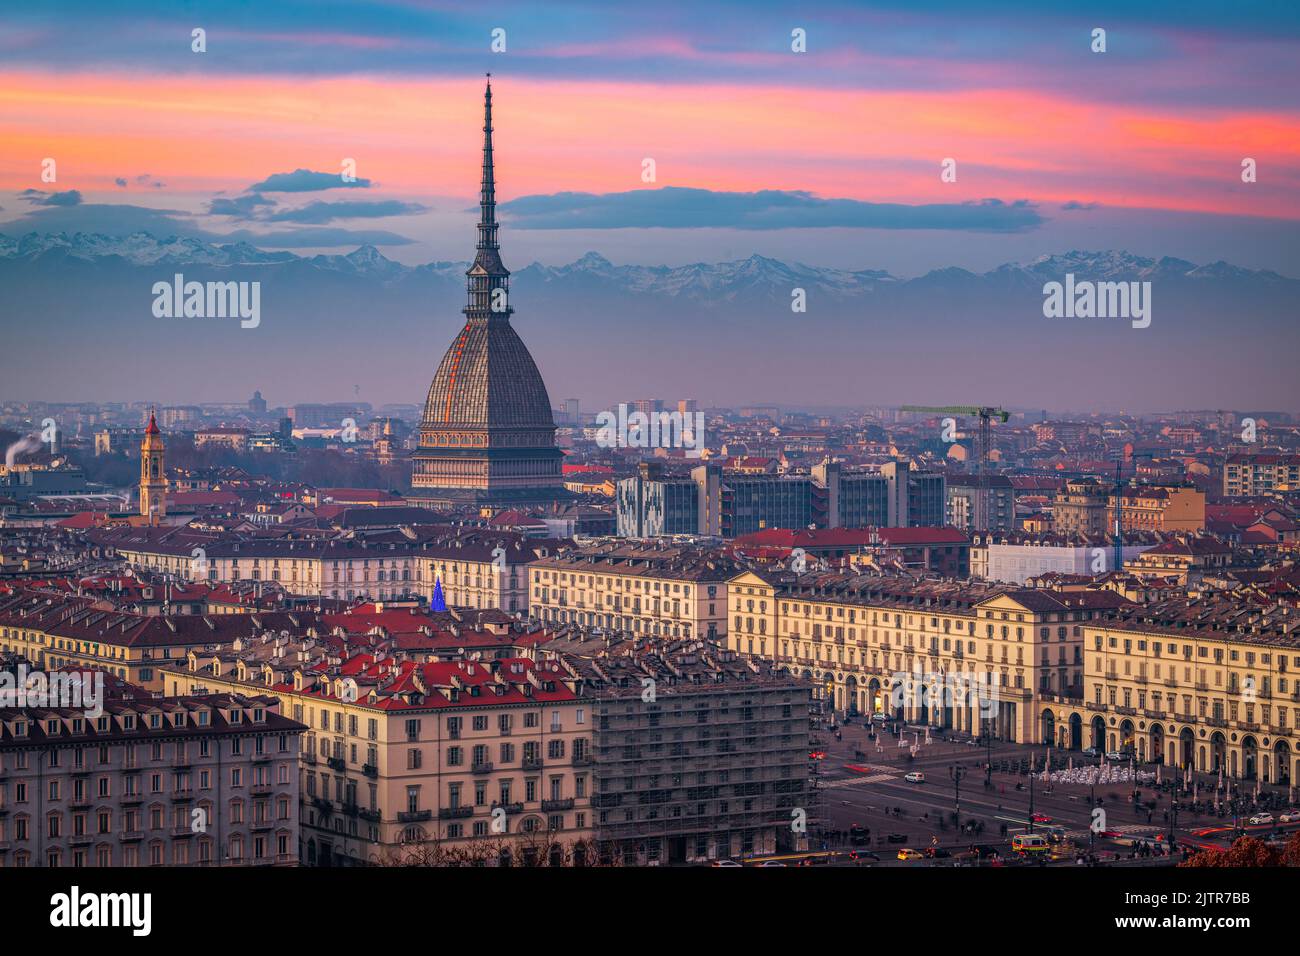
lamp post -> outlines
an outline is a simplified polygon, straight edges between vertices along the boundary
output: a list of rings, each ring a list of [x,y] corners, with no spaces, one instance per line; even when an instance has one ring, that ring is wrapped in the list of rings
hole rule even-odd
[[[983,725],[986,747],[986,788],[992,788],[991,775],[991,751],[992,735],[989,723],[988,718],[983,718]]]
[[[1089,847],[1091,853],[1095,846],[1095,818],[1093,811],[1096,806],[1095,787],[1095,777],[1090,785],[1089,818]]]
[[[1034,769],[1032,763],[1029,769],[1029,804],[1028,831],[1031,835],[1034,831],[1034,818],[1035,812],[1034,799],[1035,795],[1034,778]]]
[[[950,765],[949,770],[949,777],[954,781],[955,797],[955,813],[957,826],[960,830],[961,819],[960,808],[960,783],[966,772],[963,768],[954,765]]]

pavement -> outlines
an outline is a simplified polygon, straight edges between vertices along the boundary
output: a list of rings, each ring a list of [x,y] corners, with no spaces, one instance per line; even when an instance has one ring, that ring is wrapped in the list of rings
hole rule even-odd
[[[1091,832],[1093,794],[1087,785],[1033,781],[1033,811],[1045,819],[1031,824],[1029,774],[996,770],[1002,761],[1038,761],[1039,769],[1048,749],[995,741],[990,749],[995,770],[986,786],[986,747],[972,745],[967,735],[932,730],[930,744],[926,744],[924,727],[904,729],[902,740],[879,727],[874,742],[860,717],[839,728],[840,741],[831,730],[817,730],[814,750],[824,753],[823,759],[813,761],[819,805],[811,815],[822,819],[821,841],[814,833],[810,849],[868,850],[882,857],[878,865],[919,866],[954,865],[953,857],[904,863],[895,859],[898,849],[939,847],[955,855],[974,843],[996,848],[1003,857],[1011,857],[1011,837],[1031,831],[1045,834],[1055,826],[1065,829],[1064,844],[1054,847],[1055,865],[1076,865],[1078,855],[1091,853],[1105,863],[1139,860],[1150,865],[1173,865],[1181,856],[1131,857],[1130,840],[1163,847],[1167,840],[1171,794],[1142,783],[1137,788],[1142,807],[1134,807],[1132,782],[1103,784],[1094,789],[1104,815],[1105,836]],[[1233,818],[1179,811],[1174,837],[1178,846],[1224,848],[1231,843]],[[1300,824],[1244,827],[1256,836],[1289,836]],[[1097,759],[1053,749],[1054,761],[1072,760],[1075,767],[1100,763]],[[854,847],[847,834],[853,825],[869,828],[869,840]],[[1213,799],[1212,779],[1202,779],[1201,799]],[[925,773],[924,783],[908,783],[903,776],[911,770]],[[958,805],[965,833],[954,826],[951,816]],[[916,757],[908,759],[915,737],[921,738]],[[887,842],[887,834],[902,834],[903,842]],[[1178,794],[1179,802],[1191,803],[1191,794]],[[1254,784],[1248,784],[1241,791],[1253,797]],[[1149,814],[1145,805],[1155,800],[1155,808]],[[1154,773],[1154,764],[1137,768]]]

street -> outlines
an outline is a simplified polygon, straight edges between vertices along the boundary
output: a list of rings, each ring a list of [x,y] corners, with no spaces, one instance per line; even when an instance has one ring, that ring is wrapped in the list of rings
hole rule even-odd
[[[1095,786],[1040,780],[1047,748],[994,741],[991,748],[993,771],[986,785],[986,746],[974,746],[965,736],[932,729],[931,743],[925,743],[925,727],[903,729],[901,748],[897,737],[878,724],[874,741],[861,717],[837,729],[817,731],[814,751],[825,756],[814,761],[826,849],[875,853],[881,865],[913,866],[950,865],[974,844],[998,852],[1004,861],[1012,857],[1011,839],[1032,832],[1054,837],[1049,861],[1052,865],[1077,865],[1082,854],[1099,863],[1139,862],[1146,865],[1171,865],[1181,860],[1181,852],[1167,855],[1171,797],[1168,771],[1161,771],[1163,790],[1146,780],[1137,785],[1140,805],[1134,806],[1132,781],[1100,783]],[[1230,845],[1233,815],[1180,809],[1174,834],[1177,849]],[[1243,829],[1255,836],[1288,835],[1300,824],[1246,825],[1246,799],[1255,793],[1253,783],[1241,787]],[[1052,755],[1055,768],[1097,766],[1101,760],[1056,750]],[[923,852],[935,846],[938,858],[905,862],[895,858],[905,847]],[[1213,800],[1213,779],[1202,777],[1197,794],[1201,805]],[[1028,773],[1002,765],[1020,762],[1026,769],[1032,756],[1039,771],[1031,783]],[[1098,801],[1097,832],[1092,832],[1092,793]],[[913,771],[924,773],[925,782],[908,782],[903,775]],[[1191,807],[1193,794],[1178,792],[1179,806]],[[953,824],[953,809],[959,805],[961,829]],[[1284,803],[1286,794],[1273,789],[1273,799]],[[909,760],[911,748],[919,736],[916,757]],[[1039,822],[1030,822],[1030,800]],[[1154,774],[1154,764],[1136,768]],[[1149,856],[1142,853],[1141,843],[1149,845]],[[822,841],[813,841],[812,849],[822,849]]]

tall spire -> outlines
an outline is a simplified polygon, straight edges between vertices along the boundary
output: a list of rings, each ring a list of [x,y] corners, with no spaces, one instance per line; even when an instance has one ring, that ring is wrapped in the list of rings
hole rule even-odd
[[[508,320],[512,310],[508,304],[509,273],[500,258],[495,210],[496,204],[492,131],[490,74],[488,74],[484,103],[484,136],[478,236],[474,261],[467,273],[468,302],[464,313],[469,321]]]
[[[481,213],[478,229],[478,249],[498,249],[497,224],[495,214],[495,191],[492,134],[491,102],[492,96],[489,72],[485,93],[483,133],[484,137],[480,201]]]

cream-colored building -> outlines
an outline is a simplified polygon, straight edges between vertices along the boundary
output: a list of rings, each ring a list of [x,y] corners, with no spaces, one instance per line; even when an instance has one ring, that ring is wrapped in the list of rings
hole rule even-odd
[[[110,545],[132,568],[177,576],[182,580],[215,584],[242,581],[274,581],[292,595],[347,600],[382,600],[418,596],[430,600],[438,582],[447,605],[475,608],[496,608],[512,613],[528,613],[528,564],[549,551],[550,543],[520,540],[519,536],[476,532],[411,544],[369,543],[362,539],[308,540],[260,539],[222,539],[184,529],[150,532],[146,529],[117,529],[99,533],[102,544]]]
[[[184,662],[192,651],[211,652],[249,634],[283,630],[302,631],[317,619],[312,612],[256,612],[250,615],[141,615],[97,608],[90,599],[34,592],[20,592],[0,599],[0,651],[19,654],[37,667],[47,670],[59,668],[101,668],[111,675],[151,690],[162,690],[161,667]]]
[[[636,634],[724,641],[727,631],[727,580],[736,572],[734,563],[720,553],[688,548],[621,544],[587,549],[573,549],[536,560],[528,566],[530,615],[552,626],[568,623]]]
[[[237,653],[189,656],[188,666],[165,671],[167,694],[189,694],[201,690],[272,694],[283,701],[283,711],[306,724],[301,764],[303,864],[323,866],[424,862],[497,862],[504,851],[516,862],[556,865],[585,862],[591,835],[591,701],[583,698],[576,675],[563,661],[521,658],[424,662],[385,658],[376,663],[370,654],[343,660],[331,657],[248,660]]]
[[[1083,630],[1085,623],[1126,602],[1110,592],[1058,594],[1048,591],[906,577],[838,573],[772,574],[744,571],[729,582],[731,619],[726,644],[736,651],[768,659],[814,681],[828,707],[851,714],[885,713],[909,721],[1027,743],[1037,741],[1035,702],[1040,695],[1053,694],[1080,699],[1083,683]]]
[[[1162,602],[1084,627],[1085,686],[1083,703],[1048,699],[1039,716],[1042,733],[1064,747],[1092,746],[1108,752],[1131,751],[1141,760],[1160,759],[1167,765],[1235,776],[1241,779],[1290,784],[1300,772],[1296,727],[1300,722],[1300,620],[1291,606],[1247,604],[1224,592]]]

